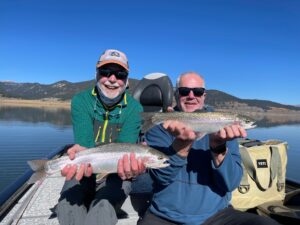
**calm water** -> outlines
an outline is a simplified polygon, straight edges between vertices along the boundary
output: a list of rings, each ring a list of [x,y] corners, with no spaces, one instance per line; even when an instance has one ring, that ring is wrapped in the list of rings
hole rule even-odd
[[[55,109],[47,110],[45,109],[0,107],[0,192],[8,185],[20,176],[28,167],[26,161],[29,160],[42,158],[47,155],[52,151],[56,150],[67,144],[73,143],[73,137],[69,110],[61,109]],[[287,177],[295,181],[300,182],[300,165],[299,161],[300,157],[300,147],[298,143],[300,139],[300,125],[294,123],[284,122],[289,125],[283,125],[277,122],[276,123],[264,120],[261,121],[258,128],[248,131],[248,137],[261,140],[270,139],[278,139],[285,140],[289,143]]]
[[[49,110],[30,108],[6,108],[0,107],[0,192],[8,185],[24,173],[25,170],[29,168],[27,164],[27,160],[40,159],[46,156],[52,151],[56,150],[67,144],[73,143],[73,139],[72,128],[70,118],[70,111],[63,109],[53,109]]]

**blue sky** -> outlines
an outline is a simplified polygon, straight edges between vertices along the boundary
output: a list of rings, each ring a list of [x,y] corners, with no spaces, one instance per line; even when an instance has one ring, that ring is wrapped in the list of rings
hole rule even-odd
[[[206,88],[220,90],[241,98],[269,100],[285,104],[300,104],[300,0],[153,0],[149,1],[133,0],[98,1],[68,0],[0,0],[0,80],[12,80],[18,82],[36,82],[48,84],[61,80],[76,82],[94,79],[95,65],[99,56],[105,49],[112,48],[124,51],[129,59],[131,77],[140,79],[148,73],[161,72],[168,74],[174,83],[180,73],[191,70],[199,72],[206,78]]]

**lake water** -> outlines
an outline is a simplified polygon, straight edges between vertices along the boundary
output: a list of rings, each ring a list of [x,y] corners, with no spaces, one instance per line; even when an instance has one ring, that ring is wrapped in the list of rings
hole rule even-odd
[[[67,144],[73,143],[73,136],[69,110],[63,109],[42,109],[32,108],[0,107],[0,192],[8,185],[18,178],[20,176],[29,168],[27,164],[28,160],[45,158],[51,151],[58,149]]]
[[[73,137],[70,116],[70,111],[66,109],[47,109],[6,107],[0,106],[0,192],[8,185],[13,182],[29,168],[26,162],[29,160],[43,158],[51,152],[58,149],[67,144],[73,143]],[[262,119],[258,124],[258,128],[248,131],[248,138],[264,140],[269,139],[278,139],[287,141],[289,144],[288,156],[287,177],[295,181],[300,182],[300,165],[299,161],[300,157],[300,147],[298,143],[300,139],[300,125],[294,122],[287,122],[286,119],[273,121]]]

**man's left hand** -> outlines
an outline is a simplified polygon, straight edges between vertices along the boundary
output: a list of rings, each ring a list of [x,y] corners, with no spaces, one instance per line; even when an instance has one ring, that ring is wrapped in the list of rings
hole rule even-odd
[[[243,137],[243,138],[247,136],[247,134],[244,128],[239,125],[233,125],[225,127],[218,132],[211,134],[210,135],[210,146],[211,148],[215,148],[223,144],[227,141],[234,140],[232,139]]]
[[[140,158],[136,158],[134,153],[130,153],[130,157],[126,154],[118,161],[118,165],[117,169],[119,177],[123,180],[130,179],[139,175],[145,172],[145,166],[142,159]]]

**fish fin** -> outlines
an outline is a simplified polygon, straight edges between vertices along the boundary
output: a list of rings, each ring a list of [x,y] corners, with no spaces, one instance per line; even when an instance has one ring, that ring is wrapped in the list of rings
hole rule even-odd
[[[199,140],[203,138],[207,133],[205,132],[198,132],[196,133],[197,137],[196,140]]]
[[[96,175],[96,182],[99,183],[110,174],[108,173],[100,173]]]
[[[143,134],[144,133],[155,125],[153,124],[152,119],[152,118],[154,114],[155,113],[147,112],[144,112],[140,113],[140,114],[142,118],[142,126],[141,130]]]
[[[33,171],[39,171],[44,170],[44,167],[48,160],[43,160],[44,159],[40,160],[35,160],[27,161],[28,164]]]
[[[46,176],[46,172],[44,171],[37,171],[39,172],[35,172],[30,178],[27,182],[27,184],[31,184],[34,183],[39,180],[45,177]]]

